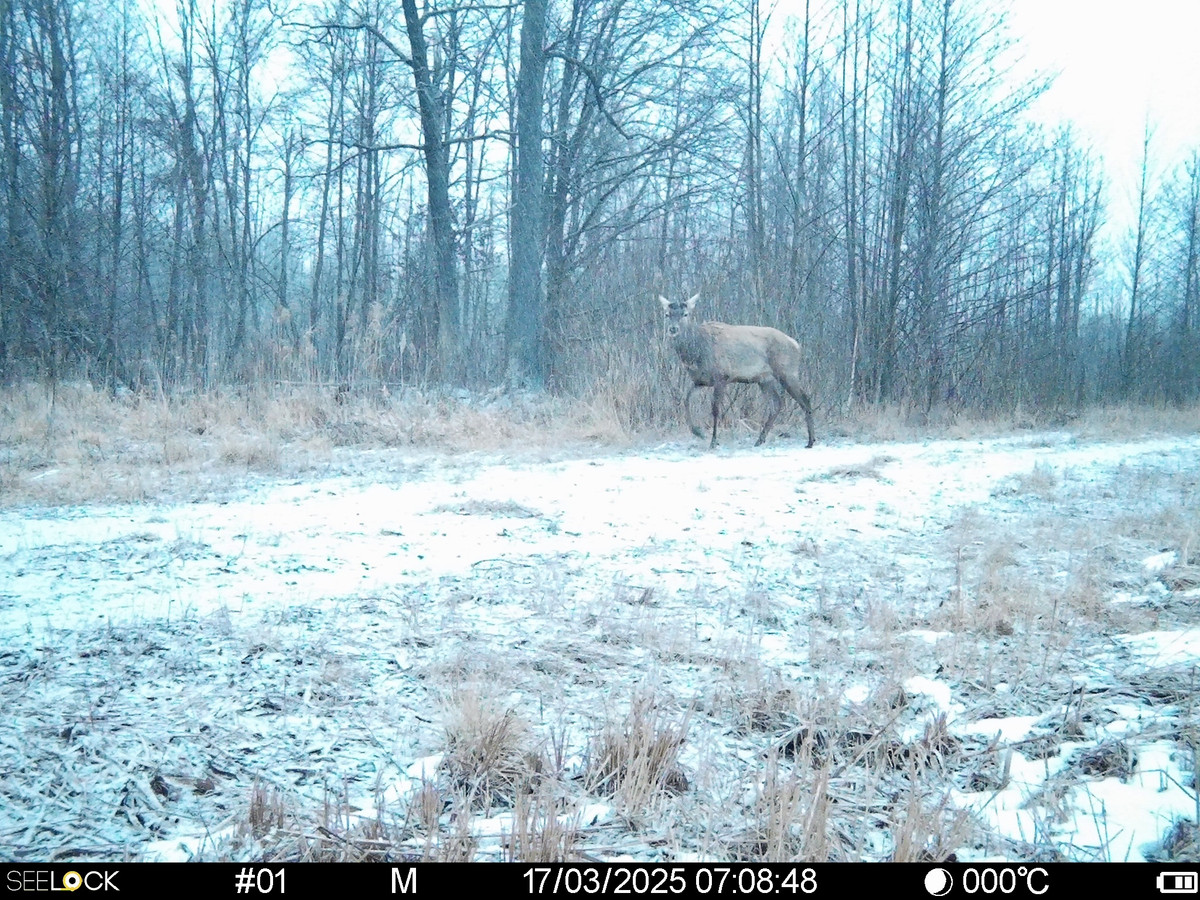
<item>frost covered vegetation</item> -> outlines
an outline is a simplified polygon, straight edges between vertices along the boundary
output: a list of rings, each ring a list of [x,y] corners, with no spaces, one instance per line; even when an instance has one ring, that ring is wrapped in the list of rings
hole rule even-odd
[[[682,428],[626,430],[594,405],[452,397],[208,397],[185,401],[111,400],[87,391],[62,391],[51,413],[44,391],[8,393],[0,412],[0,696],[10,727],[0,730],[0,854],[9,859],[707,859],[1196,859],[1196,664],[1200,657],[1200,444],[1195,411],[1119,409],[1056,422],[912,424],[897,414],[818,422],[818,446],[805,451],[798,416],[782,423],[778,439],[752,450],[758,410],[727,419],[723,450],[709,452]]]

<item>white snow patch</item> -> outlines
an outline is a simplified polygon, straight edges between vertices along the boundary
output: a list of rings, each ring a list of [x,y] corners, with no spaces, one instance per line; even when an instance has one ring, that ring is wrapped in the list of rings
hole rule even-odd
[[[578,812],[578,823],[580,827],[591,827],[605,824],[613,820],[616,815],[616,811],[611,805],[603,803],[588,803]]]
[[[1010,743],[1024,740],[1041,719],[1041,716],[1012,716],[1001,718],[991,718],[969,723],[959,723],[956,728],[956,733],[963,734],[973,734],[990,738],[998,736],[1002,740]]]
[[[952,691],[949,685],[923,676],[913,676],[903,682],[904,689],[910,694],[925,696],[932,701],[939,711],[949,714],[952,709]]]
[[[417,781],[434,779],[444,759],[444,753],[439,753],[418,759],[405,768],[405,773],[408,777]]]
[[[1143,560],[1143,565],[1146,570],[1152,573],[1159,573],[1176,564],[1178,560],[1178,554],[1174,551],[1164,551],[1148,557]]]
[[[1138,746],[1136,771],[1125,781],[1112,777],[1086,783],[1072,790],[1069,800],[1078,813],[1055,832],[1058,839],[1068,839],[1075,847],[1083,849],[1098,861],[1141,862],[1160,844],[1162,836],[1177,819],[1195,816],[1196,800],[1182,785],[1186,776],[1174,758],[1176,750],[1169,742],[1160,741]]]
[[[201,837],[187,838],[177,836],[170,840],[153,841],[146,844],[144,851],[144,860],[148,862],[191,862],[196,856],[198,848],[205,843],[205,839]]]
[[[780,633],[766,633],[760,637],[760,646],[766,658],[777,660],[788,656],[792,653],[791,641],[787,635]]]
[[[1172,631],[1149,632],[1136,635],[1122,636],[1117,639],[1129,647],[1140,660],[1149,665],[1163,666],[1200,661],[1200,628]]]
[[[847,688],[843,693],[844,700],[854,704],[861,704],[866,702],[870,695],[870,687],[862,683],[857,683]]]
[[[933,644],[942,639],[952,636],[952,632],[942,631],[936,631],[924,629],[911,629],[900,634],[901,637],[910,637],[928,644]]]

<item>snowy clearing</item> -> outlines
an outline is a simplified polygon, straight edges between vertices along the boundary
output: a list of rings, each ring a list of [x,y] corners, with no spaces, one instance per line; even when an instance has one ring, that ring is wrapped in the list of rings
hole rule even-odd
[[[715,453],[689,442],[585,458],[379,453],[356,456],[355,473],[287,483],[251,479],[223,487],[229,499],[179,504],[0,509],[0,698],[15,726],[0,730],[0,856],[11,859],[241,859],[309,853],[329,834],[378,857],[511,859],[514,831],[565,828],[567,855],[609,859],[898,858],[1133,860],[1163,856],[1173,827],[1196,816],[1194,668],[1200,657],[1200,437],[1084,442],[1062,432],[905,443],[744,446],[736,436]],[[509,722],[554,803],[522,824],[522,790],[505,790],[495,771],[463,775],[464,728],[481,721]],[[595,776],[602,746],[640,711],[674,747],[670,773],[637,799]]]

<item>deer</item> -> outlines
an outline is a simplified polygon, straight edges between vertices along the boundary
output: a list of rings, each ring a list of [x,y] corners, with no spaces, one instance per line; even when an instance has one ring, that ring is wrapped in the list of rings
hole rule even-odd
[[[699,387],[713,387],[711,448],[717,447],[717,424],[725,389],[729,383],[756,383],[772,404],[754,446],[762,445],[783,406],[783,390],[787,391],[804,412],[808,436],[807,448],[815,444],[812,403],[799,381],[801,354],[798,342],[777,329],[768,327],[733,325],[711,321],[696,325],[690,318],[700,294],[684,301],[671,301],[659,294],[659,299],[666,316],[666,330],[676,352],[686,367],[693,383],[684,401],[686,418],[693,433],[702,438],[707,435],[692,419],[690,404],[692,393]]]

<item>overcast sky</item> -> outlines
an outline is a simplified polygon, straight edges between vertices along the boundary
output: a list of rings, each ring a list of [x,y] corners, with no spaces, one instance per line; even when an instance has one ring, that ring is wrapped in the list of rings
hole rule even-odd
[[[1053,87],[1034,110],[1039,122],[1072,121],[1078,135],[1103,155],[1113,205],[1126,204],[1136,189],[1145,126],[1148,120],[1153,130],[1151,157],[1160,172],[1175,166],[1192,149],[1200,146],[1200,0],[1009,0],[1011,30],[1023,46],[1027,63],[1041,71],[1059,73]]]

